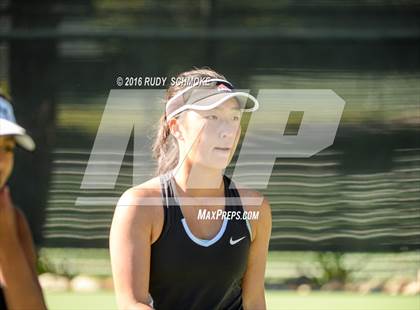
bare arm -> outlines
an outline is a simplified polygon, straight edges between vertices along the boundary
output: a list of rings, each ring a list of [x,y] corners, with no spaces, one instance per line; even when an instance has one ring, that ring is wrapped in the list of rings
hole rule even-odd
[[[256,208],[255,210],[259,210],[259,216],[254,225],[255,231],[254,238],[251,244],[247,267],[244,277],[242,286],[243,288],[243,304],[245,310],[266,310],[266,305],[264,287],[264,280],[268,249],[271,232],[272,224],[271,209],[268,201],[265,197],[261,206]]]
[[[31,231],[30,230],[29,225],[23,212],[19,209],[15,208],[15,214],[16,218],[18,235],[22,249],[30,267],[34,277],[37,279],[36,265],[37,261],[37,255],[34,244]]]
[[[149,282],[151,245],[153,214],[157,208],[146,206],[142,203],[145,193],[140,190],[130,189],[121,197],[116,207],[112,224],[110,235],[110,249],[112,269],[117,302],[119,309],[152,309],[149,305]]]
[[[12,309],[46,309],[46,307],[36,273],[35,265],[36,257],[31,234],[27,223],[22,213],[13,207],[10,198],[8,189],[3,189],[0,193],[0,260],[2,280],[4,287],[4,291],[8,307]],[[24,291],[24,296],[21,295]]]

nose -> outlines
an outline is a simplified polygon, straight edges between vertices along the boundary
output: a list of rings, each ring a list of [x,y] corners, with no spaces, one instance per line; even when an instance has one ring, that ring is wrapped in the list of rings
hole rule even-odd
[[[237,130],[239,129],[237,125],[230,122],[225,122],[221,127],[220,134],[220,138],[224,139],[228,138],[232,138],[236,136]]]

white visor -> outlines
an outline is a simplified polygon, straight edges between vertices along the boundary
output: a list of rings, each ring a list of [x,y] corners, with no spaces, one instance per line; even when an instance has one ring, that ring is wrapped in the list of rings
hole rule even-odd
[[[32,138],[28,135],[26,133],[25,129],[18,125],[12,122],[5,119],[0,119],[0,136],[2,136],[9,135],[14,136],[15,139],[17,144],[21,146],[23,148],[29,151],[33,151],[35,148],[35,144]]]

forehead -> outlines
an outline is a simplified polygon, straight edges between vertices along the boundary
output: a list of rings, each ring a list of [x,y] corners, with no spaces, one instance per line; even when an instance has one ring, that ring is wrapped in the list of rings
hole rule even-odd
[[[230,110],[240,112],[240,104],[236,98],[231,98],[219,105],[215,108],[209,111],[216,110]]]

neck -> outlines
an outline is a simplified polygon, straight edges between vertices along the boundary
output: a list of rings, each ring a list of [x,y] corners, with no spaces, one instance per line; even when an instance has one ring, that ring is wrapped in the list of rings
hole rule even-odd
[[[223,170],[216,169],[197,164],[193,165],[186,160],[182,163],[177,165],[174,169],[174,179],[182,191],[183,195],[191,197],[220,197],[224,195]]]

